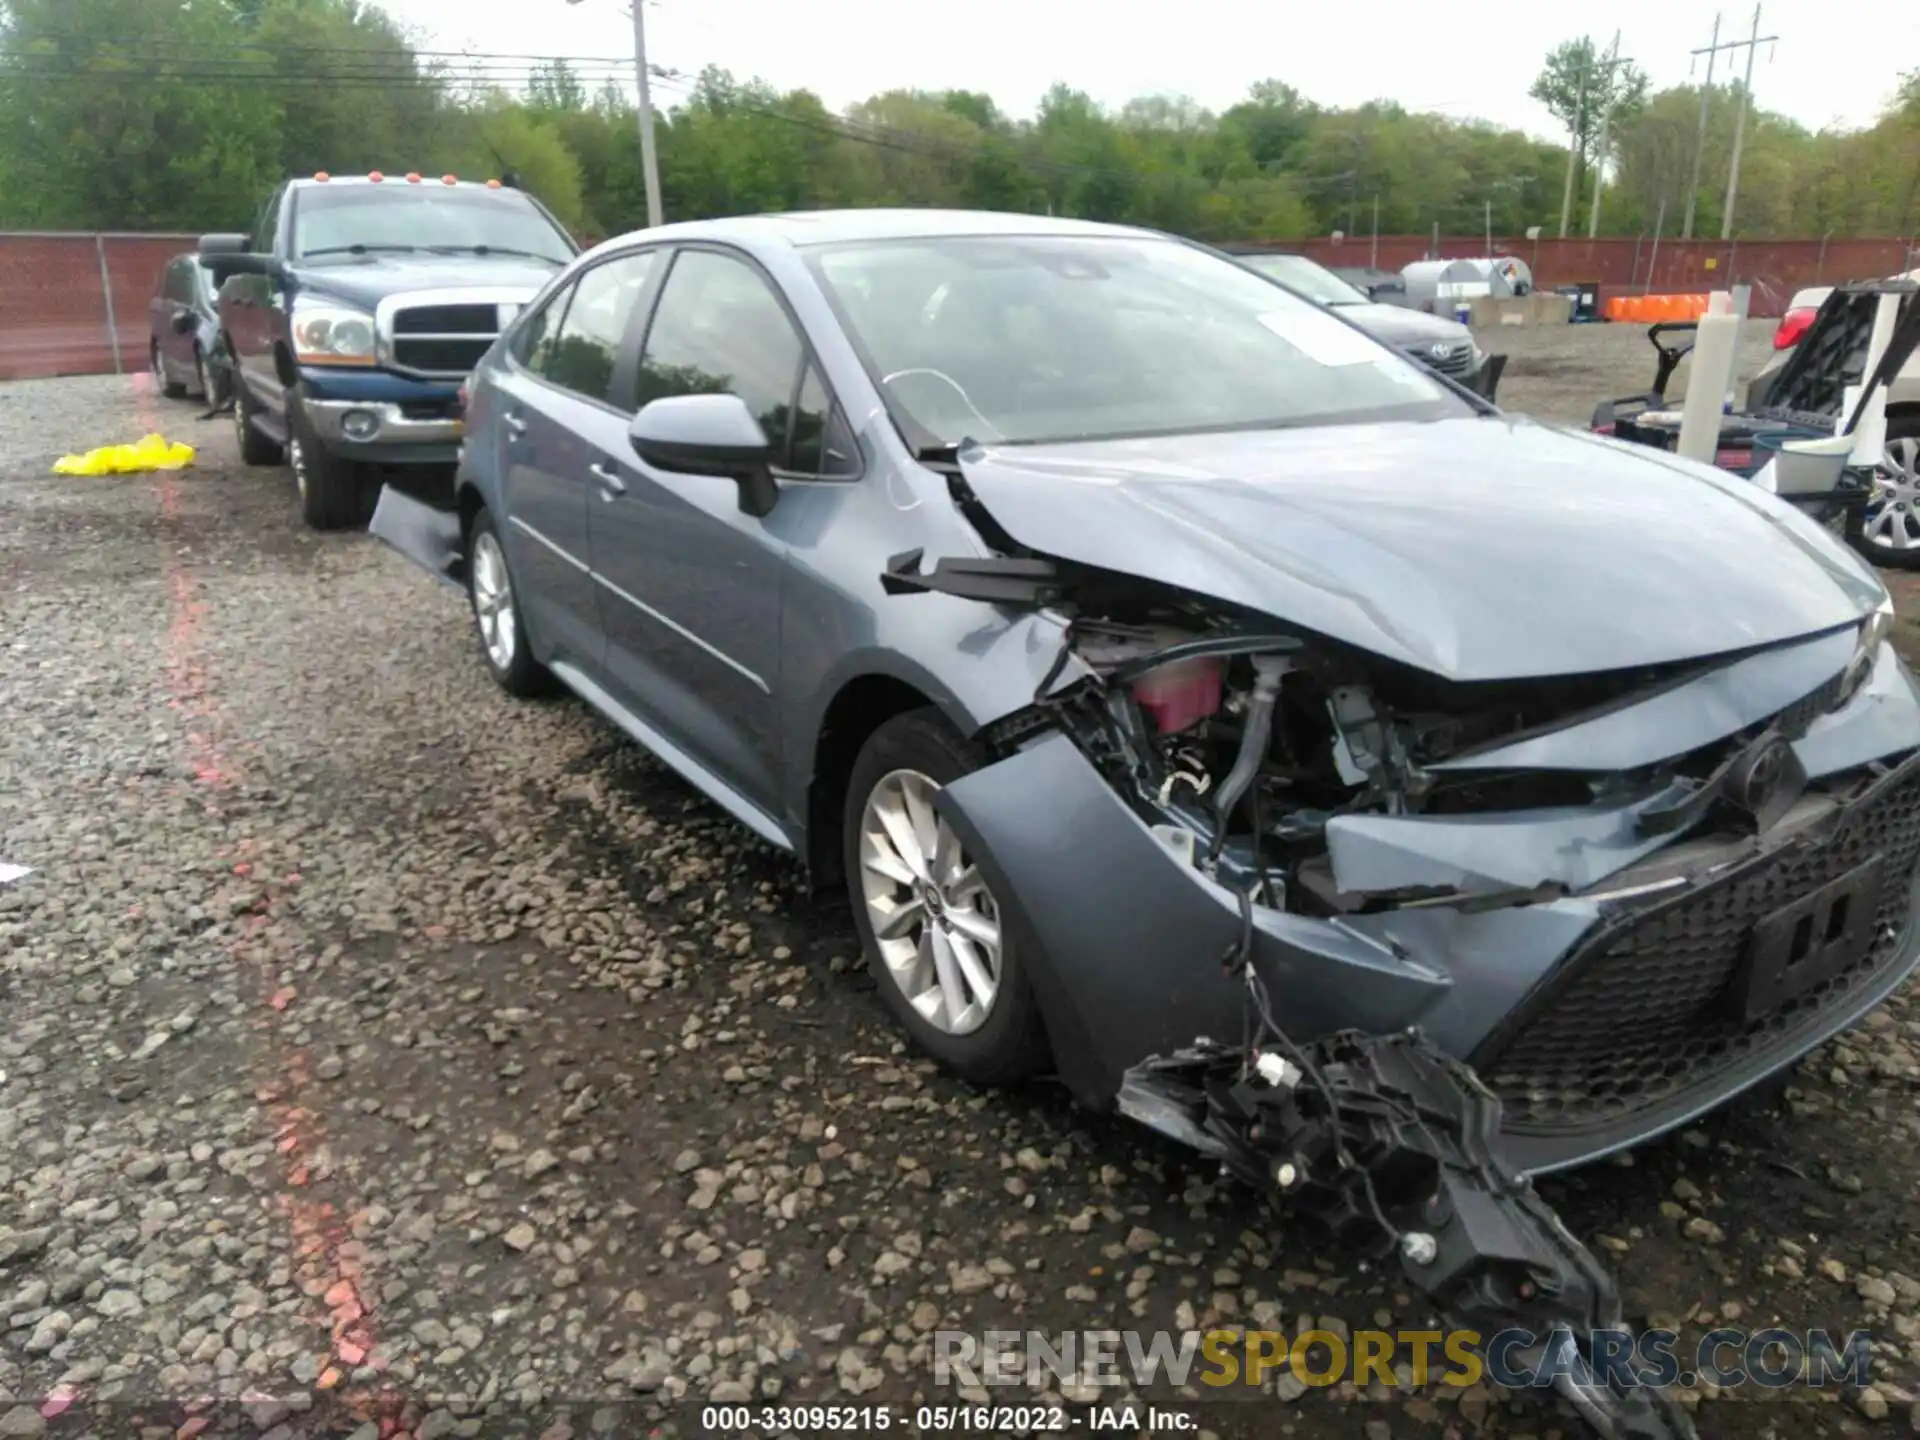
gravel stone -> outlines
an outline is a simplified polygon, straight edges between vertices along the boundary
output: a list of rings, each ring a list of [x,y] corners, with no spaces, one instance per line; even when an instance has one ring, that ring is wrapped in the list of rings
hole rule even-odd
[[[0,385],[0,838],[35,873],[0,893],[0,1435],[57,1432],[26,1402],[66,1383],[84,1395],[244,1405],[256,1434],[300,1435],[334,1390],[426,1397],[408,1415],[416,1440],[490,1436],[516,1407],[569,1406],[551,1439],[652,1427],[674,1406],[776,1400],[910,1405],[929,1379],[935,1331],[1319,1325],[1339,1333],[1431,1322],[1399,1275],[1301,1244],[1301,1229],[1198,1158],[1027,1089],[976,1090],[908,1047],[873,997],[845,910],[813,903],[806,876],[579,704],[512,701],[483,672],[466,603],[365,534],[308,531],[284,469],[241,467],[228,425],[113,376]],[[1633,1313],[1812,1317],[1867,1306],[1876,1336],[1875,1392],[1899,1428],[1920,1348],[1920,1245],[1907,1212],[1920,1183],[1920,1018],[1912,984],[1795,1068],[1784,1105],[1693,1129],[1539,1191],[1617,1269]],[[1366,1406],[1282,1371],[1270,1377],[1283,1416],[1221,1425],[1321,1436],[1437,1431],[1568,1434],[1566,1414],[1535,1397],[1476,1388]],[[1586,326],[1481,336],[1511,357],[1501,401],[1558,423],[1585,424],[1595,396],[1645,388],[1647,349],[1640,326]],[[196,464],[172,474],[67,479],[47,473],[57,454],[155,429],[197,446]],[[1789,1412],[1696,1393],[1703,1435],[1798,1434]],[[1898,643],[1911,646],[1920,582],[1894,577]],[[1824,1423],[1864,1425],[1860,1398]],[[1743,362],[1771,353],[1761,324]]]

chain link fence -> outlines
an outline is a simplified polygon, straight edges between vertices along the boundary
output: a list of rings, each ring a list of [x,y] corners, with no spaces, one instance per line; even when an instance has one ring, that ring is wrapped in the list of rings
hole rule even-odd
[[[49,232],[0,232],[0,380],[63,375],[122,373],[146,368],[149,362],[150,306],[166,265],[174,257],[195,247],[198,236],[184,234]]]
[[[194,235],[102,232],[0,232],[0,380],[63,375],[124,373],[148,365],[149,307],[167,262],[196,244]],[[1604,293],[1689,292],[1753,284],[1750,313],[1759,318],[1781,315],[1796,289],[1848,279],[1880,278],[1920,266],[1920,248],[1912,240],[1658,241],[1654,237],[1552,240],[1494,236],[1494,252],[1527,259],[1539,289],[1564,284],[1598,284]],[[1272,243],[1336,266],[1376,265],[1392,270],[1428,256],[1467,257],[1485,254],[1487,238],[1431,236],[1352,236]]]

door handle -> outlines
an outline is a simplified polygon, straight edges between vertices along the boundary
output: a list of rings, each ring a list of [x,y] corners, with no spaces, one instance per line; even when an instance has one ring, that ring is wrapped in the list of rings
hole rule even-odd
[[[503,417],[503,422],[513,438],[519,438],[524,436],[528,427],[524,420],[513,414],[508,414]]]
[[[624,481],[612,467],[603,462],[595,462],[589,466],[589,471],[600,484],[602,499],[610,501],[626,493],[627,487]]]

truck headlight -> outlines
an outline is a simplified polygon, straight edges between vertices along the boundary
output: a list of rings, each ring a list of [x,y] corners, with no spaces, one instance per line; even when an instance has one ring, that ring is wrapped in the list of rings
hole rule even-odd
[[[375,364],[375,331],[373,318],[364,312],[344,305],[323,301],[296,300],[293,308],[291,328],[296,359],[300,364],[369,366]]]

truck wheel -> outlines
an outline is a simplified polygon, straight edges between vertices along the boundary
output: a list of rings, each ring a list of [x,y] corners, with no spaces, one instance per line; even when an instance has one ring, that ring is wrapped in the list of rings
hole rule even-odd
[[[254,425],[253,420],[259,410],[237,373],[234,377],[234,395],[233,412],[236,440],[241,460],[249,466],[270,466],[280,464],[284,457],[282,447]]]
[[[379,495],[380,483],[367,467],[331,454],[315,434],[296,397],[288,397],[289,459],[294,472],[304,518],[313,529],[324,530],[366,527]]]

